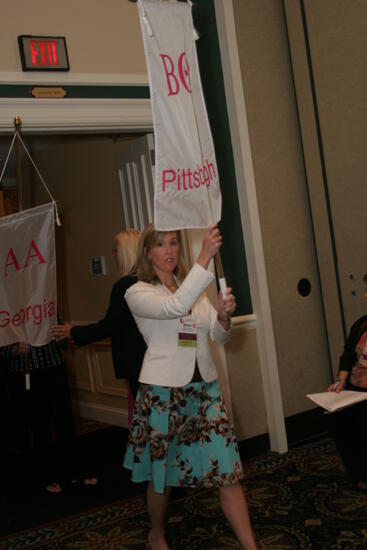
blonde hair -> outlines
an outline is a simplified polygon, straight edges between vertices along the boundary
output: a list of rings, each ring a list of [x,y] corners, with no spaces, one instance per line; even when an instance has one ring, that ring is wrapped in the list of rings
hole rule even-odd
[[[139,280],[152,284],[156,282],[160,282],[155,272],[151,262],[148,256],[151,249],[155,246],[162,235],[168,232],[162,231],[158,231],[155,229],[153,224],[149,224],[144,230],[140,237],[137,264],[137,274]],[[187,271],[182,255],[182,240],[181,233],[178,229],[176,232],[179,245],[179,253],[178,262],[174,272],[178,280],[181,281],[185,278]]]
[[[116,250],[116,257],[118,266],[122,276],[126,276],[136,272],[136,267],[138,247],[141,232],[135,229],[127,229],[117,234],[114,239]]]

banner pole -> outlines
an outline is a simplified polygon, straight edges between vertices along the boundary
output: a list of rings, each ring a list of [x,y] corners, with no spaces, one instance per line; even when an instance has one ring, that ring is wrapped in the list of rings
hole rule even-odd
[[[219,249],[214,257],[214,261],[217,275],[220,289],[222,293],[222,297],[226,299],[226,292],[227,286],[221,256]],[[212,205],[209,190],[207,186],[206,186],[208,202],[209,206],[212,223],[214,223],[214,217]]]
[[[22,126],[22,122],[19,116],[14,117],[14,125],[16,136],[16,182],[18,203],[18,207],[19,211],[23,211],[23,196],[22,175],[22,171],[21,148],[21,144],[19,134],[20,136]]]
[[[20,136],[22,125],[21,117],[17,116],[14,119],[14,125],[16,137],[16,182],[18,203],[18,207],[19,211],[23,211],[23,190],[22,167],[22,150]],[[28,392],[30,389],[30,380],[29,357],[27,353],[24,357],[25,387]]]

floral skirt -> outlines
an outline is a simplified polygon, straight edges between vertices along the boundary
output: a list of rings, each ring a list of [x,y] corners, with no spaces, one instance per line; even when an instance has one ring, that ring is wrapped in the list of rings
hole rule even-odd
[[[233,427],[230,421],[225,403],[217,381],[207,383],[203,381],[189,384],[183,387],[171,388],[144,384],[140,384],[135,404],[124,462],[125,467],[132,470],[132,481],[137,482],[152,480],[154,492],[163,493],[166,486],[217,487],[236,483],[244,476]]]

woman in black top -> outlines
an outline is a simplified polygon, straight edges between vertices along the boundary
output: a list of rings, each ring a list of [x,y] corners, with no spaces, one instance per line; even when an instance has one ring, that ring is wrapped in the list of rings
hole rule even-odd
[[[96,323],[74,326],[68,322],[63,325],[57,325],[52,328],[52,334],[58,341],[71,336],[77,345],[81,346],[110,337],[111,341],[113,361],[116,379],[127,379],[129,391],[129,413],[131,414],[134,399],[136,395],[138,386],[138,380],[146,346],[125,300],[124,295],[127,289],[137,281],[135,270],[137,248],[140,236],[140,232],[134,229],[129,229],[116,234],[114,241],[113,253],[122,276],[114,285],[111,292],[109,305],[105,317]]]
[[[348,473],[360,490],[367,491],[367,400],[327,416],[328,429],[334,439]],[[331,385],[328,390],[338,393],[343,390],[367,392],[367,315],[364,315],[353,324],[345,344],[344,350],[340,358],[339,365],[338,379],[336,383]],[[367,272],[362,279],[367,286]],[[364,296],[367,300],[367,287]]]

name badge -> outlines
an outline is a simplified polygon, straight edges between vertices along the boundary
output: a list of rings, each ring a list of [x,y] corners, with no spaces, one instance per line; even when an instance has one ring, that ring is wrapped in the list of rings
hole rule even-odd
[[[197,347],[197,326],[194,320],[191,315],[187,315],[187,316],[179,318],[179,322],[178,345],[186,347]]]

